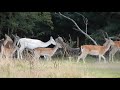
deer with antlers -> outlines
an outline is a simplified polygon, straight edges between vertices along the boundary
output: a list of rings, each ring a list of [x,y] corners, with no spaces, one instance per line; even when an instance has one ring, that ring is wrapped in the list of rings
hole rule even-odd
[[[108,34],[106,39],[105,37],[105,41],[106,41],[102,46],[100,45],[82,45],[81,48],[81,52],[82,52],[80,56],[78,56],[78,58],[77,62],[79,62],[80,59],[83,59],[84,64],[85,63],[85,59],[88,54],[91,55],[99,56],[99,61],[100,63],[102,57],[104,60],[104,62],[106,62],[106,58],[104,56],[105,53],[109,50],[110,46],[114,45],[114,43],[108,36]]]

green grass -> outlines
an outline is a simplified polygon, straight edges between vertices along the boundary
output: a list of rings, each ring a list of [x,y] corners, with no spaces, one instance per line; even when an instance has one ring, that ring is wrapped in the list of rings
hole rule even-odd
[[[30,61],[26,60],[11,60],[1,59],[0,62],[0,77],[9,78],[120,78],[120,62],[118,60],[113,63],[111,62],[104,63],[103,60],[99,63],[95,60],[97,59],[93,57],[87,57],[85,65],[81,60],[78,64],[75,60],[70,61],[66,59],[67,60],[62,59],[64,60],[59,59],[55,59],[51,61],[46,61],[42,60],[38,61],[37,60],[33,60],[32,63]]]

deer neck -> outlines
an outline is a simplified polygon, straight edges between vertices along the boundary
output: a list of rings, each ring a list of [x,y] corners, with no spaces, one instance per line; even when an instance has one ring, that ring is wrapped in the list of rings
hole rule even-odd
[[[42,46],[45,47],[46,47],[52,44],[51,41],[52,40],[50,40],[46,42],[42,42]]]
[[[8,41],[6,39],[3,43],[4,47],[6,45]]]
[[[106,43],[108,44],[104,45],[105,49],[105,54],[109,49],[111,45],[110,44],[110,43]]]
[[[53,51],[52,55],[57,51],[58,47],[57,44],[53,49]]]
[[[16,39],[13,44],[13,47],[15,47],[17,43]]]

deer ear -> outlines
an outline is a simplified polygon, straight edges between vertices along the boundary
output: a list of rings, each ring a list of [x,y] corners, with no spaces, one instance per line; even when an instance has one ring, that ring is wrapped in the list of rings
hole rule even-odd
[[[5,37],[7,37],[7,34],[5,34]]]
[[[110,36],[109,39],[110,40],[111,40]]]
[[[106,41],[109,39],[105,38]]]
[[[5,36],[7,39],[9,37],[6,33]]]
[[[5,40],[3,39],[5,38],[1,39],[1,40]]]
[[[52,35],[50,38],[51,39],[53,39]]]

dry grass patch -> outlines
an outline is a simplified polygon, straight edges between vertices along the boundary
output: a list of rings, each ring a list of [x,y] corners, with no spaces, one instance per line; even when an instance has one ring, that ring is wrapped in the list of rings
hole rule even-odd
[[[41,61],[34,60],[28,61],[30,60],[19,60],[1,59],[0,62],[0,77],[9,78],[94,78],[98,77],[99,78],[116,77],[120,77],[120,64],[119,62],[111,63],[102,63],[104,62],[99,63],[91,62],[93,63],[88,62],[84,64],[81,62],[78,63],[74,60],[70,61],[66,60],[55,60],[49,61],[39,60]]]

